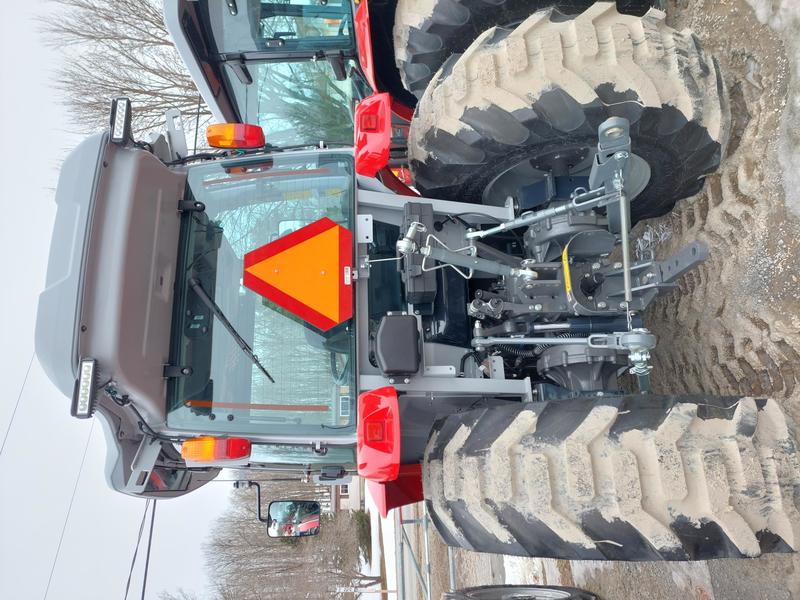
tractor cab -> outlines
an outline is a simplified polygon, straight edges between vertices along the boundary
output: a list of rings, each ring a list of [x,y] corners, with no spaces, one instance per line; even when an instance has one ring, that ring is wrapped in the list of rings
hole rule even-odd
[[[369,16],[366,1],[355,8],[350,0],[294,0],[282,2],[252,0],[233,2],[191,2],[187,0],[165,0],[165,21],[177,48],[201,94],[218,122],[252,123],[262,127],[271,145],[283,148],[299,147],[307,144],[346,147],[354,145],[355,105],[384,88],[375,79]],[[393,99],[391,129],[391,166],[401,173],[404,181],[410,181],[406,165],[408,123],[411,117],[411,109]]]
[[[181,495],[214,478],[221,468],[230,466],[289,471],[330,486],[354,470],[356,427],[356,349],[352,267],[356,177],[352,150],[314,149],[268,153],[261,130],[237,125],[209,129],[210,142],[224,148],[214,160],[180,160],[179,130],[137,146],[130,137],[130,103],[122,100],[115,104],[112,131],[92,137],[74,150],[65,162],[56,197],[58,207],[45,290],[40,298],[37,322],[37,352],[47,374],[63,393],[73,397],[72,414],[79,418],[100,418],[108,440],[107,476],[112,488],[131,495],[160,497]],[[257,131],[256,150],[248,134]],[[245,138],[233,139],[244,128]]]
[[[181,55],[218,121],[255,123],[263,127],[271,144],[284,147],[306,143],[353,144],[353,112],[356,101],[370,95],[371,90],[357,60],[352,4],[350,0],[269,2],[239,0],[239,2],[168,2],[165,6],[166,20]]]

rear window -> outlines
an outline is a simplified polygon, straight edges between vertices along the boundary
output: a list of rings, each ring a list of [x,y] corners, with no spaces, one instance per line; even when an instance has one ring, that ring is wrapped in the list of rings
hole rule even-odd
[[[263,2],[251,0],[247,3],[239,2],[239,10],[233,15],[225,2],[208,2],[206,15],[218,53],[233,53],[263,51],[288,52],[346,49],[355,48],[351,3],[347,0],[328,0],[324,3],[317,0],[292,0],[284,2]]]

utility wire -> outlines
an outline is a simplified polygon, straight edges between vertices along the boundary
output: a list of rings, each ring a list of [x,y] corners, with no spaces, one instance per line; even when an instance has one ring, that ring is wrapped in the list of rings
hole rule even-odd
[[[145,600],[146,587],[150,558],[151,547],[153,534],[155,513],[157,501],[154,499],[152,503],[151,517],[150,526],[147,549],[145,564],[142,587],[141,600]]]
[[[131,562],[128,578],[126,583],[124,600],[127,600],[133,572],[145,523],[148,507],[149,509],[150,501],[149,497],[146,501],[137,537],[136,545],[134,551]]]
[[[44,599],[46,600],[50,587],[62,544],[66,528],[71,512],[78,485],[87,454],[94,426],[96,420],[92,418],[92,423],[87,438],[79,468],[68,507],[67,513],[61,531],[55,555],[49,575],[45,592]]]
[[[35,355],[35,350],[31,356],[27,370],[21,387],[7,428],[3,439],[2,446],[0,446],[0,455],[2,455],[9,434],[25,387],[32,365]]]

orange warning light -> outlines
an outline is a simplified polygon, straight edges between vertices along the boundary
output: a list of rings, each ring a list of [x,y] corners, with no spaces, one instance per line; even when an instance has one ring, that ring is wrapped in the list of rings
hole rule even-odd
[[[207,129],[207,139],[209,146],[216,148],[233,149],[255,149],[265,147],[265,136],[262,128],[256,125],[235,123],[210,124]]]

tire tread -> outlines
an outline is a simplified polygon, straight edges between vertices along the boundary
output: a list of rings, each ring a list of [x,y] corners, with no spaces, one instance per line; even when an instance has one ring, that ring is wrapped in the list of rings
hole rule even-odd
[[[423,466],[423,487],[432,518],[448,543],[477,551],[571,559],[649,560],[693,560],[724,557],[754,557],[766,552],[795,551],[800,543],[800,524],[796,502],[800,494],[800,469],[794,440],[775,400],[650,396],[624,397],[513,405],[455,414],[436,424],[429,442]]]

